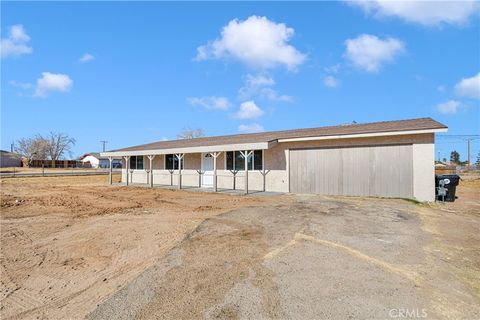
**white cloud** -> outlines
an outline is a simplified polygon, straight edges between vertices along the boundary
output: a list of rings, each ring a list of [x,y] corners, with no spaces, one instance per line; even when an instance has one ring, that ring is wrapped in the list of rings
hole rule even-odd
[[[37,84],[34,96],[41,97],[45,97],[48,92],[53,91],[65,92],[70,90],[73,84],[73,80],[71,80],[69,76],[65,74],[56,74],[48,72],[43,72],[42,77],[37,80]]]
[[[209,110],[224,110],[228,109],[231,105],[229,100],[225,97],[221,97],[212,96],[208,97],[191,97],[187,98],[187,100],[191,105],[196,106],[201,106]]]
[[[86,53],[79,58],[79,62],[87,62],[91,61],[95,59],[95,57],[89,53]]]
[[[341,65],[342,64],[338,63],[337,64],[326,67],[323,69],[328,73],[337,74],[340,70],[341,69]]]
[[[259,108],[255,103],[254,101],[245,101],[247,102],[243,102],[240,106],[240,110],[236,113],[236,118],[241,119],[254,119],[259,117],[263,115],[264,111]]]
[[[33,86],[32,85],[31,83],[18,82],[13,80],[11,81],[9,81],[9,83],[11,86],[19,88],[24,90],[29,89]]]
[[[480,99],[480,71],[478,74],[469,78],[463,78],[460,82],[456,84],[455,88],[455,92],[458,96],[462,96],[476,99]]]
[[[275,80],[272,78],[266,75],[259,74],[254,76],[250,74],[246,76],[245,82],[251,87],[256,87],[271,86],[275,85]]]
[[[197,48],[197,60],[228,58],[238,60],[253,68],[267,69],[279,66],[284,66],[289,70],[294,70],[305,61],[306,55],[301,53],[294,47],[288,43],[294,34],[294,29],[288,27],[283,23],[276,23],[264,17],[254,16],[250,16],[248,19],[243,21],[238,19],[231,20],[227,25],[223,27],[220,38],[215,40]]]
[[[23,25],[17,25],[10,26],[9,35],[7,38],[2,38],[0,42],[1,58],[4,58],[18,56],[25,54],[29,54],[33,52],[33,48],[28,46],[28,42],[30,41],[30,38],[25,31]]]
[[[447,89],[446,88],[444,85],[441,85],[437,86],[437,91],[442,92],[443,92]]]
[[[467,0],[453,1],[449,0],[431,1],[405,0],[401,1],[381,0],[372,0],[354,1],[348,3],[360,7],[365,12],[379,18],[392,16],[400,18],[408,22],[416,23],[427,26],[432,26],[444,24],[461,25],[467,23],[470,17],[478,12],[479,4],[476,0]]]
[[[326,76],[323,80],[324,85],[327,87],[332,88],[337,87],[339,84],[339,80],[332,76]]]
[[[449,101],[442,103],[438,104],[436,107],[436,108],[439,113],[446,114],[455,114],[458,112],[461,105],[460,102],[459,102],[455,100],[449,100]]]
[[[397,39],[389,37],[383,40],[373,35],[363,34],[353,39],[348,39],[345,41],[346,49],[344,56],[356,66],[369,72],[377,72],[381,69],[382,65],[388,62],[392,62],[396,56],[405,51],[405,46],[403,42]]]
[[[273,101],[289,102],[293,101],[293,97],[287,95],[283,95],[279,94],[276,90],[272,88],[275,84],[275,80],[269,76],[263,74],[253,75],[248,74],[244,80],[244,86],[239,89],[239,98],[242,100],[247,100],[255,97],[256,98]]]
[[[243,133],[256,133],[265,131],[263,127],[259,124],[255,123],[251,124],[247,124],[249,125],[242,124],[238,127],[238,131],[242,132]]]

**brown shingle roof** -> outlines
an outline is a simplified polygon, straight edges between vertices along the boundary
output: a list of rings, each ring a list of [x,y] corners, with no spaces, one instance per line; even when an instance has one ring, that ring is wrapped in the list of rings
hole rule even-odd
[[[206,146],[217,145],[249,143],[274,141],[280,139],[326,136],[389,132],[432,129],[439,129],[448,128],[443,124],[438,122],[430,118],[415,119],[357,124],[341,125],[325,127],[301,129],[245,134],[229,135],[167,141],[160,141],[111,151],[128,151],[149,150]]]

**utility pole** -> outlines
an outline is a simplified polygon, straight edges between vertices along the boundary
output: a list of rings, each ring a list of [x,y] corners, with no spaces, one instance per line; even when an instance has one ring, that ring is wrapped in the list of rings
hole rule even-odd
[[[13,154],[14,150],[14,144],[12,141],[11,146],[11,151]]]
[[[107,142],[108,144],[108,141],[102,140],[103,141],[99,141],[103,144],[103,152],[105,152],[106,148],[105,147]]]
[[[470,143],[471,139],[469,139],[471,138],[467,139],[467,144],[468,156],[467,160],[468,158],[468,169],[471,165],[470,158]]]

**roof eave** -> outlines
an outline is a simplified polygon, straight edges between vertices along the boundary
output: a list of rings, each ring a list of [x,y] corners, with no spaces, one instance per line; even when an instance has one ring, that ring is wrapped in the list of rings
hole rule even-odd
[[[113,156],[124,156],[147,155],[179,154],[186,153],[195,153],[218,152],[230,151],[245,150],[257,150],[268,149],[272,147],[276,144],[276,140],[270,141],[251,143],[233,144],[216,145],[208,146],[186,147],[176,148],[156,149],[144,150],[120,150],[108,152],[102,152],[101,155],[106,157]]]
[[[435,128],[433,129],[410,130],[398,131],[391,131],[379,132],[355,134],[332,135],[328,135],[305,137],[278,139],[278,143],[291,142],[307,141],[324,140],[344,139],[355,138],[362,138],[377,137],[386,136],[407,135],[433,133],[447,132],[449,128]]]

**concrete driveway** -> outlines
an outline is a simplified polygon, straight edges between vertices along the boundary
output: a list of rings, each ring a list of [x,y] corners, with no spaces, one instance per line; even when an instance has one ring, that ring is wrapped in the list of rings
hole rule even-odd
[[[201,318],[312,319],[317,318],[342,319],[437,318],[471,319],[480,317],[480,300],[479,213],[436,205],[420,205],[404,200],[285,195],[279,197],[275,206],[238,209],[207,220],[166,256],[105,302],[88,316],[92,319],[126,319],[135,318],[186,319]]]

